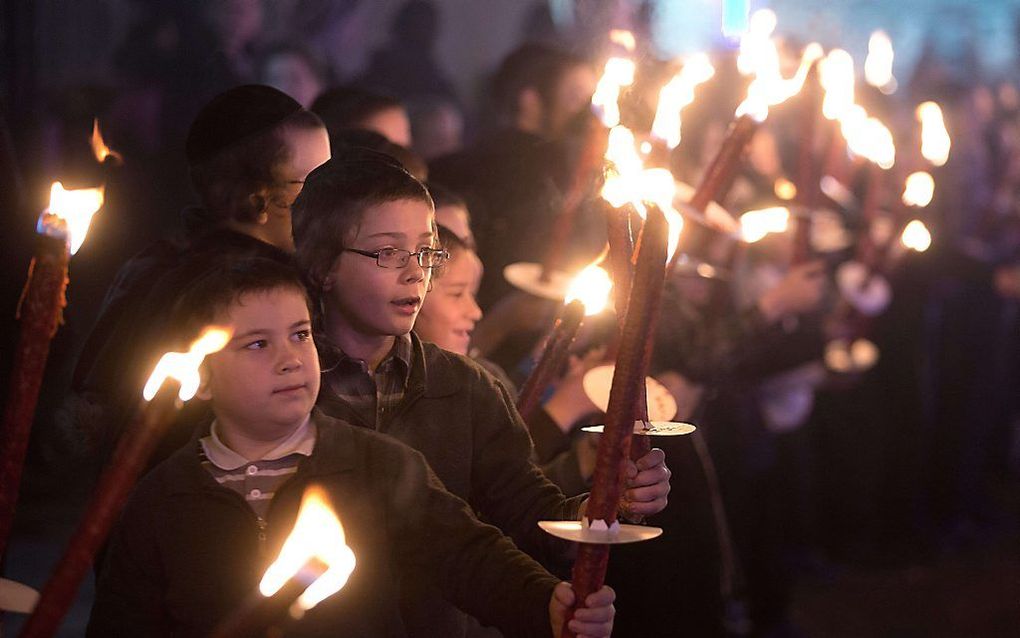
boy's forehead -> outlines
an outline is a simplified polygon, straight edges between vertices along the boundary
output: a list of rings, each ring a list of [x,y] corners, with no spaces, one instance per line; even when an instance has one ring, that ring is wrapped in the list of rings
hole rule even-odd
[[[413,239],[427,235],[432,237],[435,233],[435,212],[425,201],[410,199],[401,199],[379,203],[366,210],[356,228],[356,237],[367,237],[379,234],[401,234]]]
[[[280,287],[272,289],[242,293],[220,312],[216,320],[231,325],[235,334],[258,327],[271,328],[284,324],[288,326],[295,322],[309,319],[309,311],[304,293],[291,287]]]

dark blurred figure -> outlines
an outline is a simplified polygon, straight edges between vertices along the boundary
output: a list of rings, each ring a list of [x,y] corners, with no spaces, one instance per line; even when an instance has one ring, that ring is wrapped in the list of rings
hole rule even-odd
[[[328,75],[322,64],[311,52],[300,46],[291,44],[277,44],[263,52],[258,68],[258,82],[278,89],[289,95],[308,109],[324,88]]]
[[[409,107],[412,136],[414,141],[414,150],[426,160],[429,161],[461,150],[464,132],[464,117],[458,105],[450,100],[438,97],[426,97],[410,100]]]
[[[425,96],[438,96],[457,102],[456,91],[435,59],[434,47],[439,35],[441,15],[436,6],[428,0],[411,0],[403,5],[391,22],[389,40],[385,47],[374,53],[360,81],[364,85],[396,96],[405,100]]]
[[[412,175],[421,181],[426,181],[428,174],[428,167],[424,160],[408,148],[395,144],[377,132],[365,129],[344,129],[330,136],[330,146],[334,157],[341,157],[352,149],[369,149],[389,156],[395,159]]]
[[[328,88],[315,99],[310,109],[322,119],[331,136],[347,130],[358,129],[373,131],[385,137],[391,142],[407,148],[412,147],[411,126],[407,111],[402,102],[394,97],[352,85]]]
[[[493,79],[491,95],[500,118],[499,128],[465,151],[438,160],[432,164],[432,178],[463,194],[473,215],[479,255],[486,267],[478,299],[487,316],[475,332],[475,346],[514,377],[517,365],[537,339],[533,333],[544,329],[547,312],[535,297],[516,295],[506,296],[514,290],[503,278],[504,267],[518,261],[541,262],[548,247],[549,233],[560,210],[571,171],[571,157],[565,140],[574,121],[586,116],[595,81],[594,72],[583,59],[543,45],[523,45],[505,59]],[[579,220],[575,228],[601,230],[602,223]]]

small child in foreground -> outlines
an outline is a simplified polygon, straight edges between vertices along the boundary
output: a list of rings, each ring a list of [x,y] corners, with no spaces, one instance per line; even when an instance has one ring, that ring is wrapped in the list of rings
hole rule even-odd
[[[438,594],[509,636],[557,636],[574,595],[568,584],[559,582],[492,527],[477,522],[466,503],[446,491],[417,451],[365,428],[354,427],[313,410],[321,379],[316,348],[312,339],[308,300],[298,276],[287,266],[271,260],[258,259],[228,264],[207,273],[182,301],[196,327],[207,324],[227,325],[234,333],[226,348],[206,358],[199,397],[210,402],[216,420],[140,482],[115,532],[97,590],[87,635],[91,637],[204,636],[251,595],[291,529],[304,489],[314,483],[325,490],[342,523],[358,564],[345,587],[296,621],[280,627],[283,636],[427,636],[409,632],[401,616],[397,587],[409,573],[425,579]],[[614,592],[605,587],[587,599],[588,609],[579,609],[569,626],[580,636],[609,636],[612,627]]]

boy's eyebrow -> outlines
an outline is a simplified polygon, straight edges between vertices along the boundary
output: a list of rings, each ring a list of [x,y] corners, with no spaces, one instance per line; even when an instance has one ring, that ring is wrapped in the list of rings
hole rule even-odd
[[[402,239],[407,236],[403,233],[397,232],[379,232],[367,236],[367,238],[384,237],[392,237],[398,239]]]
[[[256,328],[233,336],[232,341],[237,340],[242,340],[254,336],[271,332],[271,330],[263,328]],[[311,325],[310,319],[302,319],[295,322],[288,328],[291,330],[301,327]]]

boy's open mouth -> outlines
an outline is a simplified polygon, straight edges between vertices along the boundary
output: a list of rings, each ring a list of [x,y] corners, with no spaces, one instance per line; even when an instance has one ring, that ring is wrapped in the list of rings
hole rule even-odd
[[[415,296],[411,297],[407,297],[398,299],[390,302],[398,308],[398,311],[408,314],[414,314],[419,308],[422,300],[421,297]]]

